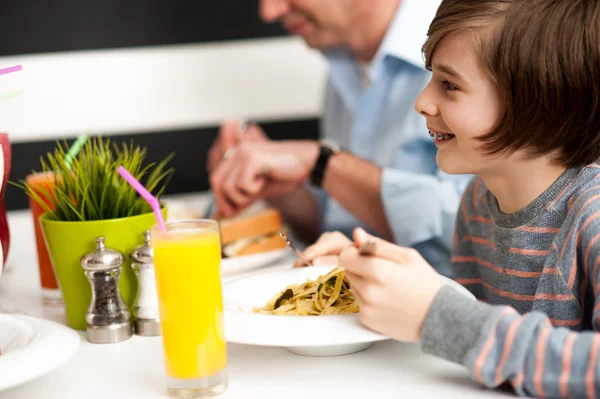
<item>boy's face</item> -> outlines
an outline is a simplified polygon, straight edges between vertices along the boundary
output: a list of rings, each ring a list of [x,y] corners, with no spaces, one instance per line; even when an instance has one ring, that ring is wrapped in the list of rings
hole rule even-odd
[[[473,40],[466,33],[448,35],[439,43],[432,58],[432,78],[416,101],[415,109],[426,118],[428,129],[433,133],[451,138],[439,140],[432,137],[438,147],[437,163],[444,172],[452,174],[480,174],[492,170],[502,162],[501,158],[487,156],[480,148],[482,143],[476,138],[491,131],[498,123],[502,110],[502,101],[499,93],[489,76],[479,64],[474,52]]]

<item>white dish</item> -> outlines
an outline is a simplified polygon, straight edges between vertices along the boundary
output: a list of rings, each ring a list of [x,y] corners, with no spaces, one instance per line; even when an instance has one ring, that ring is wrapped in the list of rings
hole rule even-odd
[[[262,267],[270,265],[293,252],[288,248],[284,248],[267,252],[243,256],[238,256],[230,258],[223,258],[221,262],[221,272],[224,277],[229,277],[258,269]]]
[[[66,361],[74,354],[80,343],[80,337],[76,332],[64,326],[50,321],[18,315],[0,314],[0,345],[2,352],[0,359],[0,391],[13,387],[41,376],[55,369]]]
[[[388,338],[366,328],[360,322],[358,314],[346,315],[312,316],[278,316],[253,313],[252,307],[261,307],[275,294],[290,284],[301,283],[308,278],[314,280],[320,276],[329,272],[334,265],[299,268],[282,271],[262,273],[233,280],[224,284],[224,293],[225,333],[227,341],[241,344],[284,347],[296,354],[312,356],[332,356],[348,354],[364,350],[374,343]],[[475,300],[474,295],[457,283],[440,275],[445,284],[449,284],[468,297]]]

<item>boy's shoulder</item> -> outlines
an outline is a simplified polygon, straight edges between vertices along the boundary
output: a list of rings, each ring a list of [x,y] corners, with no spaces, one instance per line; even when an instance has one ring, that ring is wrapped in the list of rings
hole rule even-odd
[[[480,177],[475,175],[471,178],[467,184],[463,193],[463,201],[468,201],[469,205],[473,206],[482,201],[486,196],[489,192],[485,184],[484,180]]]
[[[579,218],[582,216],[586,217],[600,210],[600,165],[593,163],[582,168],[576,179],[573,183],[573,188],[569,195],[564,199],[568,214],[575,215]]]

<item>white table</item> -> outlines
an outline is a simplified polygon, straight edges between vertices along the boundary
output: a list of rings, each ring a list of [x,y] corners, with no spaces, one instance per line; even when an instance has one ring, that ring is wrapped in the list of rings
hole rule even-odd
[[[466,370],[459,366],[421,353],[417,346],[389,341],[376,344],[366,351],[347,356],[327,358],[314,358],[295,355],[282,348],[271,348],[229,344],[228,349],[229,386],[222,398],[254,398],[301,399],[325,393],[334,397],[361,398],[459,398],[512,397],[512,393],[483,389],[470,379]],[[80,332],[81,346],[69,361],[50,373],[30,382],[0,393],[2,399],[43,399],[47,398],[76,399],[100,399],[165,398],[162,350],[160,337],[135,337],[119,344],[97,345],[89,343],[84,332]],[[20,310],[31,316],[44,318],[64,323],[64,312],[61,307],[44,305],[41,298],[35,254],[33,228],[30,214],[27,210],[8,213],[12,239],[7,270],[0,280],[0,305],[7,309]],[[203,196],[196,204],[206,203]]]

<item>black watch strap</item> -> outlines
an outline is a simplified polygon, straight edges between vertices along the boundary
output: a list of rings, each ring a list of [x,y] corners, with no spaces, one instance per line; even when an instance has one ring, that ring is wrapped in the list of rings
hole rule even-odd
[[[332,145],[321,143],[320,148],[319,155],[316,162],[314,167],[311,173],[311,182],[315,187],[321,188],[324,177],[327,165],[331,156],[340,151]]]

